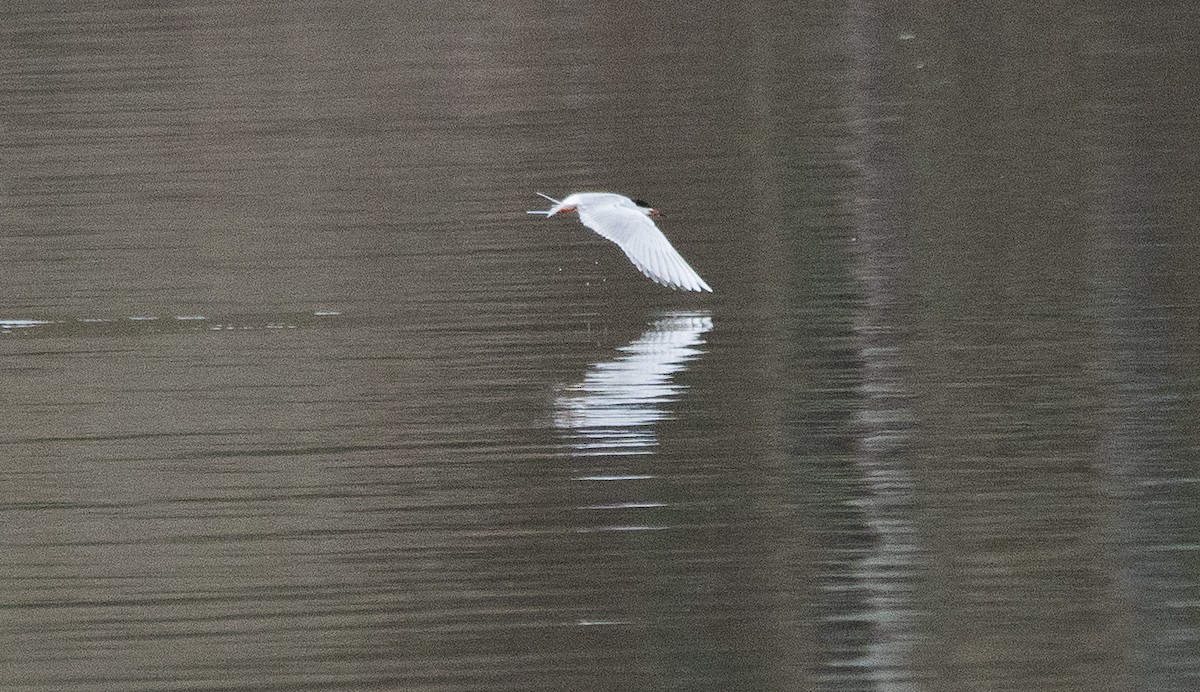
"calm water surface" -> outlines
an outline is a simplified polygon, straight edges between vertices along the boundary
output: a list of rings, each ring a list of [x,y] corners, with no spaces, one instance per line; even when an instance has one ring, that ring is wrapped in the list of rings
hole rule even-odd
[[[334,2],[166,4],[9,3],[0,18],[0,690],[1190,690],[1200,687],[1200,253],[1196,98],[1199,10],[1192,2],[1005,4],[969,9],[823,0],[706,7],[450,3],[433,10]],[[528,218],[537,190],[556,195],[598,188],[644,197],[666,212],[663,229],[717,292],[674,294],[643,279],[614,248],[571,220]]]

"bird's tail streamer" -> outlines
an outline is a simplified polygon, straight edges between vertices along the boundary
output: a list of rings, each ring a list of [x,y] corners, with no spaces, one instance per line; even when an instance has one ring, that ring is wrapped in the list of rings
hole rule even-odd
[[[527,211],[527,214],[549,216],[553,214],[555,210],[553,208],[549,210],[533,210]],[[536,192],[536,194],[552,202],[555,206],[561,205],[561,201],[540,192]]]

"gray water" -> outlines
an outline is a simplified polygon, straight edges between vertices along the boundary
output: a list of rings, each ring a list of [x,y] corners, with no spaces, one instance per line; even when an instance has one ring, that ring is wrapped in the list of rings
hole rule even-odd
[[[0,15],[0,690],[1186,690],[1200,688],[1200,260],[1197,92],[1200,10],[1194,3],[998,3],[960,8],[826,0],[782,3],[361,5],[354,3],[8,3]],[[616,249],[572,220],[526,216],[551,196],[595,188],[651,199],[670,238],[716,293],[674,294],[642,278]]]

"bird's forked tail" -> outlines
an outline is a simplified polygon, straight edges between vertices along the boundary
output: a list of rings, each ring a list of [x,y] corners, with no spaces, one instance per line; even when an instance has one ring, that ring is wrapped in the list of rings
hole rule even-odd
[[[536,194],[548,200],[554,204],[554,207],[548,210],[533,210],[527,211],[527,214],[536,215],[550,216],[558,212],[562,202],[547,195],[537,191]]]

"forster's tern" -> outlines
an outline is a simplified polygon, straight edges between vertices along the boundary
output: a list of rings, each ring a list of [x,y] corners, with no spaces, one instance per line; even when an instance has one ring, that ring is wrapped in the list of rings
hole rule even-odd
[[[646,203],[617,194],[588,192],[572,194],[560,201],[538,192],[540,196],[555,204],[551,209],[526,212],[549,217],[561,213],[577,212],[581,222],[600,235],[616,243],[643,274],[656,282],[667,287],[692,291],[712,291],[711,287],[702,279],[672,246],[651,218],[659,213]]]

